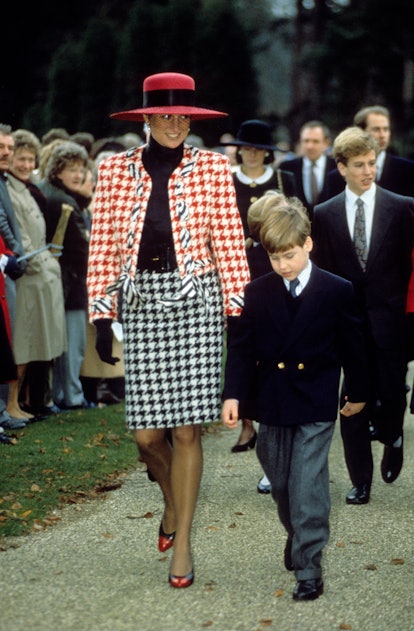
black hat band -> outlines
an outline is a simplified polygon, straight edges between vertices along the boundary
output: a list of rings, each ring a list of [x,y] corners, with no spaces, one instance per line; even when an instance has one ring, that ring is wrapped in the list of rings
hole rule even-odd
[[[165,106],[194,106],[195,98],[195,94],[193,90],[179,89],[172,89],[168,90],[152,90],[144,93],[143,100],[143,108],[147,108]]]

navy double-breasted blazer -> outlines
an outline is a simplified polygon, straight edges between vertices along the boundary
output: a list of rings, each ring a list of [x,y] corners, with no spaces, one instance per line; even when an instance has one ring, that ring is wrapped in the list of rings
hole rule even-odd
[[[253,281],[246,286],[243,313],[229,334],[223,399],[233,398],[243,402],[254,384],[254,401],[250,405],[258,422],[270,425],[292,425],[313,422],[334,422],[338,413],[338,396],[341,367],[344,371],[349,399],[355,402],[365,401],[367,396],[365,348],[361,326],[361,318],[356,306],[352,284],[313,265],[309,283],[295,300],[290,297],[280,276],[272,272]],[[289,310],[289,300],[298,301],[296,313],[293,318]]]

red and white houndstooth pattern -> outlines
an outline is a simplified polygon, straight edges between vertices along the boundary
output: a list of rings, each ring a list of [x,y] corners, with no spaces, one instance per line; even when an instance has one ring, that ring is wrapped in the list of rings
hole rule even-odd
[[[217,269],[222,287],[225,315],[239,315],[242,309],[244,289],[250,278],[245,254],[243,230],[237,206],[229,159],[218,153],[185,146],[182,161],[170,178],[168,187],[173,236],[178,267],[183,283],[183,294],[192,295],[188,288],[198,275]],[[151,180],[142,163],[142,146],[108,158],[100,164],[94,206],[88,268],[89,316],[91,321],[100,318],[117,318],[117,294],[121,286],[127,295],[133,291],[139,248],[147,205],[151,191]]]

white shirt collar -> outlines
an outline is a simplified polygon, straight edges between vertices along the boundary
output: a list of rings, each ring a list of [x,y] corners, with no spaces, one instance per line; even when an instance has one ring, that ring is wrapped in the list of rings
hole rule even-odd
[[[243,172],[240,167],[235,172],[236,176],[241,183],[249,185],[253,182],[257,184],[261,184],[265,183],[270,179],[273,174],[273,169],[268,165],[264,165],[265,169],[264,173],[258,178],[251,178],[245,174]]]
[[[312,264],[310,258],[305,268],[298,274],[297,279],[299,280],[299,284],[296,289],[296,294],[297,296],[301,293],[308,283],[310,278],[312,268]],[[287,279],[283,279],[286,289],[289,290],[289,285],[290,283]]]
[[[345,193],[346,203],[351,205],[355,205],[357,199],[360,198],[363,200],[366,205],[372,206],[375,202],[376,186],[374,182],[369,189],[359,196],[352,192],[347,185],[345,189]]]
[[[386,156],[386,152],[387,151],[383,150],[378,154],[376,161],[376,164],[378,169],[382,170]]]
[[[315,164],[318,169],[324,167],[325,167],[326,160],[326,156],[327,155],[323,154],[315,161]],[[304,162],[304,163],[307,168],[311,168],[312,162],[309,158],[305,157],[303,158]]]

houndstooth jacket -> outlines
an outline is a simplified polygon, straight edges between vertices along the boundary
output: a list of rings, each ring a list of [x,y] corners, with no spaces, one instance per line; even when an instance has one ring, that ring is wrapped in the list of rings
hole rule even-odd
[[[173,300],[193,297],[202,290],[202,275],[217,268],[222,288],[225,315],[240,315],[242,309],[244,289],[249,277],[242,226],[237,206],[232,175],[228,158],[218,153],[185,145],[182,161],[170,176],[168,189],[173,237],[178,268],[182,283],[182,291]],[[117,294],[121,288],[125,299],[138,305],[140,300],[134,280],[136,273],[139,247],[144,224],[146,210],[151,191],[151,178],[145,170],[142,161],[143,145],[109,157],[100,164],[94,204],[87,279],[89,303],[89,316],[91,321],[101,318],[117,318]]]

